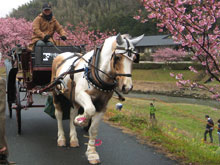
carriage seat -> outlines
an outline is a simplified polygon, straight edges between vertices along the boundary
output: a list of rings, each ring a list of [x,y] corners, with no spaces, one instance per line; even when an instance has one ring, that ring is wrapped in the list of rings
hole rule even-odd
[[[65,52],[80,52],[80,49],[78,47],[70,46],[55,46],[57,47],[51,46],[35,46],[34,52],[32,54],[32,59],[33,69],[36,68],[41,68],[41,67],[45,68],[50,67],[52,66],[52,62],[55,57],[59,54]]]
[[[32,67],[33,73],[32,75],[34,84],[39,85],[44,85],[50,82],[51,73],[52,63],[54,58],[61,53],[66,52],[77,52],[79,53],[80,51],[81,50],[76,47],[72,46],[55,46],[57,47],[51,46],[35,46],[35,48],[31,55],[32,61]]]

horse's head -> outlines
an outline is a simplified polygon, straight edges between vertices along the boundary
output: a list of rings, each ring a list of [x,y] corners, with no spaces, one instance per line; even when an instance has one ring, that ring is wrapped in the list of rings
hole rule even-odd
[[[139,62],[139,55],[135,50],[135,45],[142,39],[144,35],[131,39],[126,35],[122,35],[118,34],[116,37],[116,41],[115,50],[113,56],[113,62],[112,66],[115,70],[116,74],[116,79],[118,83],[118,89],[124,93],[128,93],[133,88],[131,75],[132,69],[132,63],[135,62]]]

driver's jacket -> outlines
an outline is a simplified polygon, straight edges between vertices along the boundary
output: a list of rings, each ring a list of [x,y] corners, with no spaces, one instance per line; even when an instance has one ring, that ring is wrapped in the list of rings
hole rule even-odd
[[[51,42],[55,44],[56,44],[56,41],[52,38],[54,34],[56,32],[61,36],[66,36],[66,34],[64,30],[60,24],[59,23],[53,15],[52,19],[49,21],[47,21],[47,20],[43,18],[43,14],[41,13],[35,18],[32,25],[33,33],[30,45],[28,47],[29,50],[33,50],[33,48],[35,44],[38,40],[43,40],[46,35],[48,35],[52,36],[49,40]]]

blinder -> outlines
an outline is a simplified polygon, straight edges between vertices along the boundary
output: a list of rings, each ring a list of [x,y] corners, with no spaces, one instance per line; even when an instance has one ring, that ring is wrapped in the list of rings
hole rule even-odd
[[[131,60],[135,63],[139,63],[140,58],[140,54],[135,51],[131,49],[126,49],[122,47],[117,47],[116,49],[120,50],[124,50],[124,52],[120,52],[120,51],[116,54],[120,54],[126,57]],[[118,58],[118,56],[117,58],[115,54],[117,53],[114,53],[114,59],[115,57],[114,61],[116,59],[117,61]],[[124,55],[127,53],[129,55]]]
[[[140,59],[140,54],[139,53],[135,53],[135,59],[132,61],[135,63],[139,63]]]
[[[136,55],[133,57],[133,62],[135,63],[139,63],[139,59],[140,57],[139,53],[135,52],[134,50],[130,48],[130,44],[128,40],[125,38],[128,48],[127,47],[128,56],[131,57],[132,57],[132,54]]]
[[[113,64],[114,68],[118,60],[120,60],[120,57],[117,55],[121,55],[124,56],[135,63],[139,63],[140,56],[139,53],[138,53],[131,48],[129,43],[127,39],[125,39],[127,43],[128,48],[120,47],[116,47],[116,49],[114,53],[112,55],[114,62],[113,60]],[[120,73],[116,74],[116,78],[118,76],[133,77],[132,76],[131,74],[121,74]],[[116,51],[116,50],[118,50],[117,54]]]
[[[118,60],[120,60],[120,59],[119,55],[126,56],[127,58],[127,56],[121,53],[117,55],[116,56],[115,51],[112,56],[113,58],[113,65],[115,68],[115,64],[116,66]],[[130,57],[129,59],[132,60],[133,62],[138,63],[139,61],[139,54],[138,53],[132,53],[133,54],[136,56],[134,58],[133,56],[134,59],[133,60],[131,59],[132,57],[131,53],[132,52],[128,53],[130,52],[127,53],[130,54]],[[114,76],[118,77],[117,76],[132,77],[132,75],[130,74],[126,74],[118,73]]]

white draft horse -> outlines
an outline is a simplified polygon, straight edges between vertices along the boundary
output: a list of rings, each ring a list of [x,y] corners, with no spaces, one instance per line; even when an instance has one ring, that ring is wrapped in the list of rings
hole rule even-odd
[[[63,83],[58,85],[54,90],[53,95],[53,100],[55,108],[55,113],[58,125],[58,133],[57,146],[66,146],[66,139],[64,133],[62,122],[62,116],[63,114],[61,105],[59,101],[59,94],[61,94],[67,98],[71,102],[72,106],[70,110],[70,147],[78,147],[79,145],[76,130],[74,124],[81,126],[86,126],[91,119],[91,125],[89,129],[89,139],[86,154],[88,160],[90,164],[95,164],[100,163],[99,155],[96,151],[95,142],[98,130],[98,126],[102,117],[106,110],[106,107],[116,88],[125,94],[132,90],[132,80],[131,75],[133,62],[139,60],[138,54],[134,51],[134,47],[143,37],[143,35],[132,39],[125,35],[118,34],[117,36],[113,36],[106,39],[101,47],[98,48],[83,55],[79,55],[79,53],[72,53],[68,52],[58,55],[54,60],[52,66],[52,72],[51,81],[53,81],[60,76],[63,75]],[[75,70],[79,70],[84,68],[84,72],[80,72],[72,74],[63,74],[72,69]],[[84,114],[78,115],[78,110],[81,106],[84,110]]]

